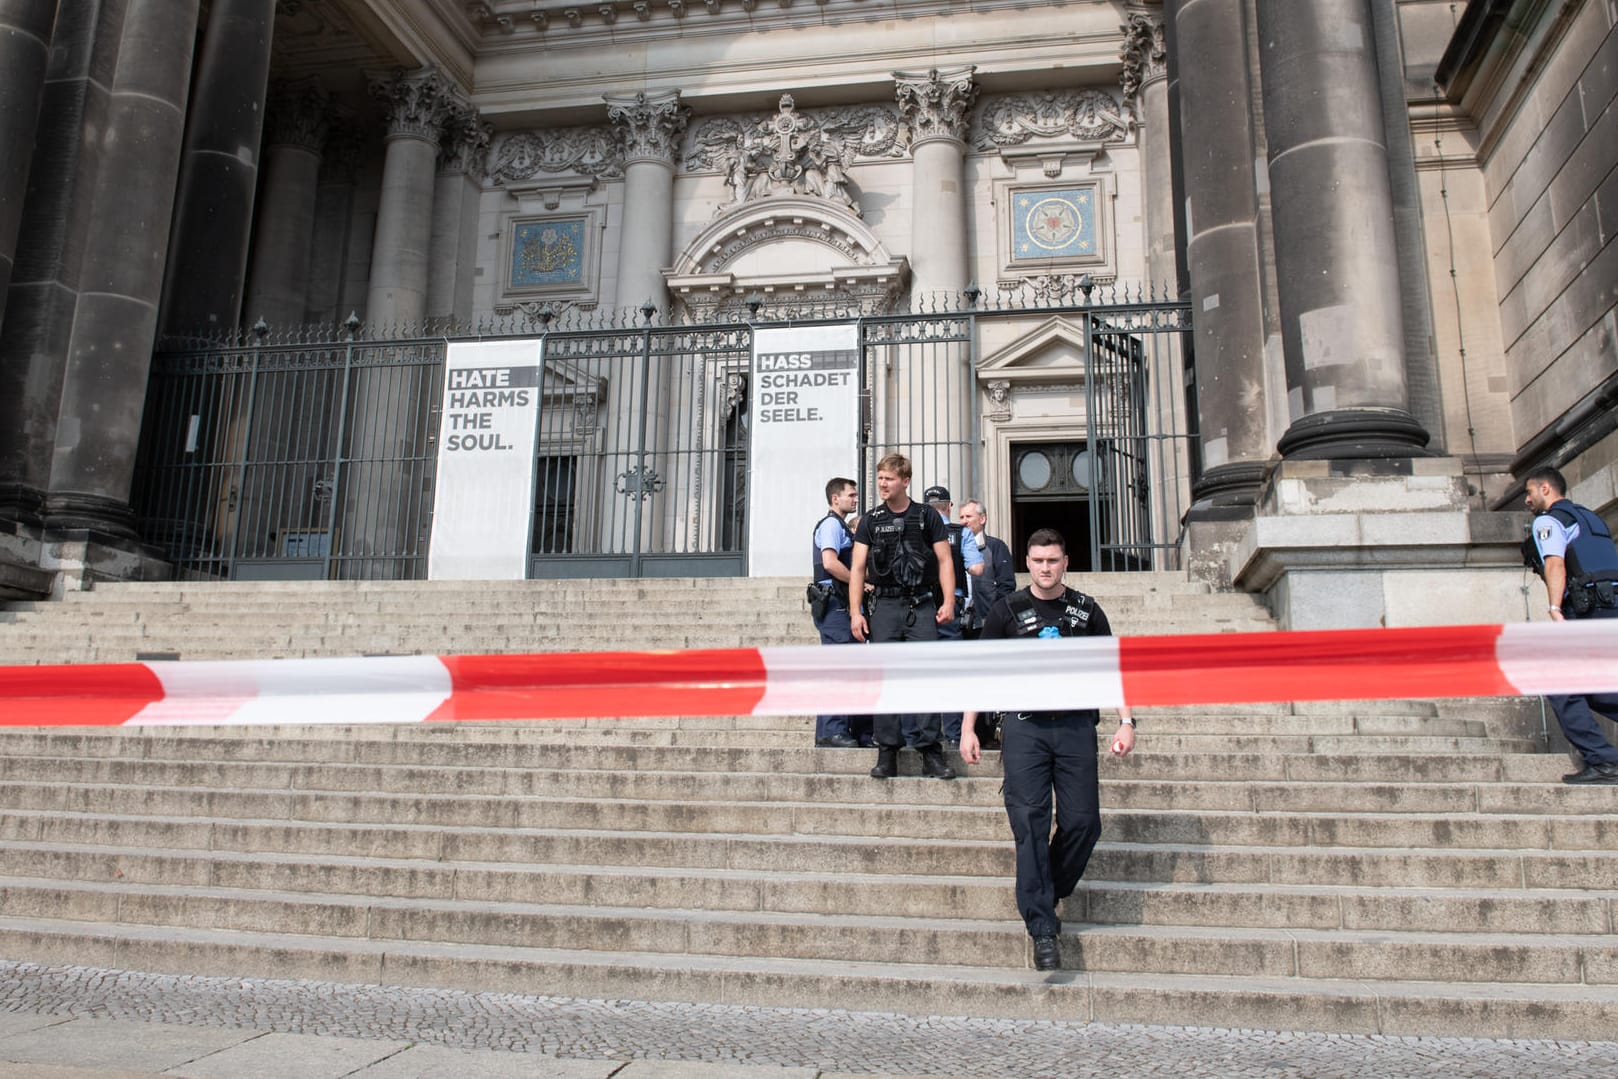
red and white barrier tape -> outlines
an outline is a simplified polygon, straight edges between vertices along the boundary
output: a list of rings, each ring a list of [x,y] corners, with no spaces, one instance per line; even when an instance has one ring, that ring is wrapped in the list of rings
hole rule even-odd
[[[610,716],[866,713],[1220,704],[1336,699],[1386,699],[1618,692],[1618,620],[1565,623],[980,642],[829,647],[814,646],[680,651],[222,661],[156,661],[139,663],[0,667],[0,726],[345,724],[507,720]]]

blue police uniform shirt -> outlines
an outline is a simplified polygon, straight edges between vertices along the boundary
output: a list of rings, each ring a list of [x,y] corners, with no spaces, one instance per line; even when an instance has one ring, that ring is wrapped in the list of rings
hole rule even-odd
[[[1565,526],[1555,517],[1549,514],[1536,516],[1532,523],[1532,530],[1535,543],[1542,560],[1547,557],[1558,557],[1565,558],[1567,549],[1580,535],[1580,527],[1577,519],[1570,525]]]
[[[974,566],[982,564],[984,560],[974,534],[970,529],[962,527],[960,545],[964,563],[968,571]],[[970,571],[966,581],[956,583],[956,593],[964,595],[968,593],[971,581]]]
[[[853,540],[846,527],[830,515],[826,515],[816,529],[814,535],[815,564],[817,568],[817,577],[824,573],[818,569],[822,563],[821,552],[829,549],[835,552],[840,561],[846,561],[842,556],[844,551],[852,548]]]

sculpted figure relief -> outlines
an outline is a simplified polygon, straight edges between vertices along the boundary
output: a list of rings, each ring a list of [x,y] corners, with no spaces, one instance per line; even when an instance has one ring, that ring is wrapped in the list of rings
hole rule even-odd
[[[724,117],[708,121],[694,136],[685,164],[688,169],[719,168],[732,192],[730,201],[718,211],[757,198],[784,194],[817,196],[850,208],[857,215],[861,210],[850,191],[847,170],[860,153],[888,155],[899,151],[896,125],[885,127],[876,121],[888,119],[880,110],[837,111],[819,120],[797,112],[792,95],[782,95],[776,115],[758,120]]]

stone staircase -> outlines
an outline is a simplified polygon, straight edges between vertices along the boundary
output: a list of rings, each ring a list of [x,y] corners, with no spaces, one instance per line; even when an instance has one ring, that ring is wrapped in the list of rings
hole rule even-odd
[[[1137,753],[1102,764],[1106,832],[1085,883],[1064,909],[1066,971],[1036,975],[1012,901],[1010,837],[1000,802],[997,754],[955,782],[867,779],[871,752],[811,749],[811,720],[729,717],[446,726],[0,731],[0,957],[140,970],[326,979],[606,998],[666,999],[953,1014],[1407,1034],[1610,1039],[1618,1028],[1618,789],[1562,786],[1566,758],[1545,752],[1537,702],[1477,700],[1239,706],[1145,711]],[[0,663],[120,661],[142,654],[201,658],[786,644],[812,641],[799,581],[676,581],[480,584],[131,585],[0,612]],[[1074,582],[1098,596],[1121,633],[1270,629],[1262,606],[1166,575],[1100,575]]]

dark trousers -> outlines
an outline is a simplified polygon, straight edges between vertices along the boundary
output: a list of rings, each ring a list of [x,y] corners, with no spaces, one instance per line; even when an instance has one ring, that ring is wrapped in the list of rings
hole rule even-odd
[[[1548,695],[1548,699],[1566,739],[1580,752],[1586,765],[1605,765],[1618,764],[1618,751],[1606,737],[1594,713],[1598,712],[1611,718],[1618,718],[1618,693],[1578,695]],[[1588,618],[1618,618],[1618,609],[1608,608],[1592,611]]]
[[[956,618],[948,622],[939,625],[937,635],[939,640],[963,640],[964,622],[962,617],[967,599],[964,595],[956,593]],[[946,742],[959,743],[961,735],[962,721],[962,712],[940,714],[939,719],[942,737]]]
[[[868,640],[874,643],[937,640],[936,604],[930,601],[912,606],[909,600],[901,597],[878,597],[873,600],[868,625]],[[922,714],[879,714],[874,717],[873,736],[878,747],[896,747],[907,745],[919,750],[938,749],[941,741],[940,718],[937,713]]]
[[[839,734],[851,736],[868,743],[871,738],[871,717],[835,714],[817,716],[815,735],[817,741]],[[823,618],[815,623],[822,644],[856,644],[851,631],[849,613],[847,608],[835,600]]]
[[[1027,718],[1006,716],[1001,734],[1004,775],[1004,799],[1015,843],[1017,905],[1031,937],[1057,935],[1061,928],[1054,909],[1057,901],[1070,895],[1082,877],[1101,832],[1095,713],[1058,713]],[[1056,828],[1051,830],[1054,791]]]

